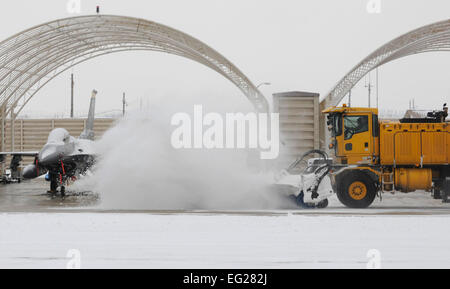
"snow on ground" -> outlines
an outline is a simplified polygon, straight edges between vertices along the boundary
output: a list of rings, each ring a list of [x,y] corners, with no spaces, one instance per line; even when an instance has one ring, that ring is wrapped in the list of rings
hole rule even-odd
[[[406,267],[421,268],[439,267],[450,268],[450,232],[448,228],[450,216],[305,216],[286,212],[278,215],[218,214],[130,214],[90,213],[6,213],[0,214],[0,268],[65,268],[69,260],[66,256],[69,249],[77,249],[81,254],[81,268],[236,268],[366,268],[368,250],[376,248],[380,252],[382,268],[402,268]]]

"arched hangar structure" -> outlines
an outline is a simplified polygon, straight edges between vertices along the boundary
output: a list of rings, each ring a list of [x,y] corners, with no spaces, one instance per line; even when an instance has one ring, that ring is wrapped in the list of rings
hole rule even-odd
[[[4,132],[4,123],[6,116],[11,115],[13,120],[23,107],[41,88],[58,75],[73,66],[95,57],[120,51],[141,50],[159,51],[184,57],[205,65],[219,73],[236,85],[252,103],[258,112],[268,112],[268,102],[255,86],[241,71],[222,55],[204,43],[178,30],[150,21],[130,17],[107,15],[90,15],[60,19],[39,25],[19,33],[7,39],[0,43],[0,112],[2,123],[2,140]]]
[[[384,64],[403,57],[416,54],[428,52],[450,51],[450,19],[438,22],[416,29],[390,41],[373,52],[359,63],[347,74],[340,80],[321,102],[322,107],[336,106],[363,77],[372,70]]]
[[[367,74],[374,69],[384,64],[400,58],[416,54],[428,52],[450,51],[450,19],[421,27],[398,37],[390,41],[376,50],[351,69],[351,71],[342,78],[325,97],[321,100],[320,105],[321,110],[331,106],[337,106],[355,85]],[[320,139],[321,146],[326,148],[328,139],[324,117],[323,114],[320,118],[321,125]]]

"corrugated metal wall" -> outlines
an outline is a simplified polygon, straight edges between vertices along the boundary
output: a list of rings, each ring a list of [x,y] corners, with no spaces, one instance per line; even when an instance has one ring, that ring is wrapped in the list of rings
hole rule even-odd
[[[294,92],[277,93],[273,95],[274,99],[274,112],[279,112],[280,124],[280,140],[282,143],[280,147],[280,154],[277,160],[276,168],[285,168],[298,157],[307,151],[313,149],[319,149],[319,94],[307,92],[296,91]]]
[[[14,139],[12,139],[11,121],[7,119],[5,122],[5,135],[3,145],[3,151],[39,151],[46,142],[50,131],[55,128],[66,128],[72,136],[77,137],[81,134],[85,126],[86,119],[17,119],[14,123]],[[115,119],[109,118],[100,118],[95,120],[94,128],[95,134],[97,139],[102,136],[105,131],[113,125]],[[24,158],[21,164],[26,164],[32,162],[33,158]],[[8,157],[4,163],[5,167],[9,167],[10,157]]]

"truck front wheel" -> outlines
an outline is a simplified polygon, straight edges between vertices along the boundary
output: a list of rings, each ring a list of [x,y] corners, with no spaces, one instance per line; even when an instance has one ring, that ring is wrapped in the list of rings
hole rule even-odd
[[[350,172],[341,177],[337,186],[337,196],[340,202],[346,206],[350,208],[366,208],[370,206],[374,200],[376,196],[376,187],[374,181],[366,174],[362,172],[354,171],[355,172]]]

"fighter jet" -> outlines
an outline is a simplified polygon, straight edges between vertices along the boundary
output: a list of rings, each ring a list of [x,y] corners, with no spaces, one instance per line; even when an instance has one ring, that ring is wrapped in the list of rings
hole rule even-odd
[[[0,155],[11,155],[16,158],[21,158],[21,156],[35,156],[34,163],[25,167],[22,175],[24,179],[32,179],[40,176],[46,174],[46,178],[50,183],[50,190],[47,192],[55,196],[59,186],[61,196],[65,197],[65,186],[69,180],[72,180],[85,173],[94,164],[95,156],[93,145],[94,135],[95,103],[95,99],[97,91],[93,90],[90,102],[90,106],[85,128],[78,138],[71,136],[67,130],[63,128],[55,128],[49,134],[47,142],[39,152],[20,152],[0,153]]]

